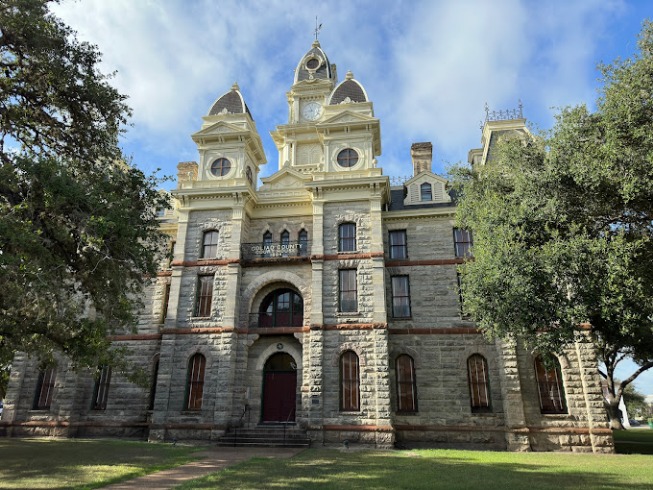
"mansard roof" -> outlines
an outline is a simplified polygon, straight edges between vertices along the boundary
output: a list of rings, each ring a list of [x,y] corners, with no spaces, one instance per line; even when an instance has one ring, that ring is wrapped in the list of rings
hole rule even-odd
[[[226,114],[238,114],[247,113],[253,121],[253,118],[236,83],[235,82],[230,91],[218,98],[214,103],[208,113],[208,116]]]
[[[367,102],[368,98],[365,90],[361,84],[356,80],[355,80],[352,72],[348,71],[345,80],[338,85],[334,90],[331,95],[329,102],[330,105],[335,105],[343,103]]]
[[[294,84],[305,80],[324,79],[328,80],[330,79],[335,81],[336,75],[334,68],[330,63],[326,54],[322,49],[318,40],[312,43],[311,48],[300,60],[295,71],[295,75]]]

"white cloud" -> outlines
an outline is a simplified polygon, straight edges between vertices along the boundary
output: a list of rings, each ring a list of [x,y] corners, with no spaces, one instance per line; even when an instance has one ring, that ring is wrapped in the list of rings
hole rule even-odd
[[[374,101],[376,115],[381,118],[384,154],[379,161],[389,175],[410,173],[409,150],[412,141],[429,140],[435,143],[436,160],[463,161],[469,148],[478,145],[485,101],[494,109],[514,108],[521,96],[528,119],[550,123],[549,107],[593,100],[596,52],[623,2],[595,0],[539,3],[524,0],[484,1],[338,1],[334,2],[269,0],[265,2],[229,0],[213,1],[89,0],[56,4],[53,9],[78,32],[80,38],[95,43],[104,54],[103,72],[119,71],[114,84],[130,97],[134,127],[129,132],[127,146],[146,167],[151,159],[172,174],[177,161],[197,158],[190,134],[197,130],[211,103],[237,80],[256,121],[270,159],[266,175],[277,169],[276,150],[267,133],[287,120],[286,91],[290,88],[296,63],[310,47],[316,14],[324,25],[319,38],[332,63],[337,63],[340,79],[350,68]]]

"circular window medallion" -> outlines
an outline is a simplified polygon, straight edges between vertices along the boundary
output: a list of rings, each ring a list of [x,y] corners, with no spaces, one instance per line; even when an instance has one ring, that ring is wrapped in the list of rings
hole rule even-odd
[[[228,174],[231,168],[231,164],[229,160],[225,158],[219,158],[212,162],[210,170],[214,176],[224,176]]]
[[[337,156],[337,163],[342,167],[350,168],[356,165],[359,159],[358,154],[355,149],[347,148],[339,152]]]
[[[306,61],[306,68],[310,70],[316,70],[320,65],[320,61],[316,58],[310,58],[310,59]]]

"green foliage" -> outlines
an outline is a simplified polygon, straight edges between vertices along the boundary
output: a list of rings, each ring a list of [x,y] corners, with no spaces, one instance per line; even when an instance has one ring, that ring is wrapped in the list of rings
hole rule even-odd
[[[474,259],[461,267],[466,309],[488,335],[504,337],[516,335],[524,339],[536,350],[558,351],[578,337],[580,325],[588,325],[606,370],[610,395],[618,401],[622,389],[653,363],[653,24],[646,22],[640,37],[640,53],[633,58],[602,67],[605,82],[594,114],[584,106],[562,109],[552,130],[531,138],[507,138],[493,150],[494,159],[486,165],[471,169],[462,166],[451,170],[459,197],[458,224],[474,232]],[[613,373],[616,366],[626,355],[630,356],[642,367],[615,389]]]
[[[46,0],[3,0],[0,4],[0,212],[0,364],[5,366],[18,350],[38,356],[45,363],[52,362],[57,352],[63,352],[79,367],[118,362],[119,351],[112,350],[107,335],[130,329],[135,323],[134,312],[147,279],[156,273],[161,240],[154,209],[166,205],[164,196],[156,191],[157,181],[124,161],[117,139],[130,113],[124,99],[96,68],[101,56],[95,47],[77,41],[73,32],[50,13]]]
[[[646,416],[648,413],[648,406],[645,399],[645,395],[637,391],[633,384],[629,384],[624,388],[622,396],[629,416],[631,418]]]

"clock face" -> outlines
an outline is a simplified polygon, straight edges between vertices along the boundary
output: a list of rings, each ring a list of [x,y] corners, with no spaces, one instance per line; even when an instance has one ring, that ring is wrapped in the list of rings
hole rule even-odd
[[[302,115],[304,119],[312,121],[316,120],[320,116],[321,112],[321,105],[317,102],[310,102],[303,106]]]

